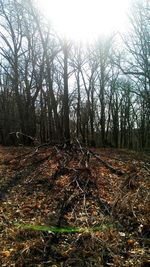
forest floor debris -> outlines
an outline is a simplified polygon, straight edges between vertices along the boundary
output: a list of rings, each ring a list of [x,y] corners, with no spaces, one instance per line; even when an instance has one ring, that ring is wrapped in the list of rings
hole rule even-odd
[[[14,266],[19,267],[44,266],[67,267],[72,266],[76,267],[85,266],[113,266],[117,267],[121,266],[130,267],[128,266],[145,267],[150,266],[150,245],[149,241],[150,235],[150,190],[150,155],[126,150],[108,149],[93,149],[89,150],[82,147],[78,144],[68,147],[58,145],[39,147],[38,149],[28,148],[0,147],[0,188],[1,186],[0,199],[1,203],[0,208],[0,265],[8,267]]]

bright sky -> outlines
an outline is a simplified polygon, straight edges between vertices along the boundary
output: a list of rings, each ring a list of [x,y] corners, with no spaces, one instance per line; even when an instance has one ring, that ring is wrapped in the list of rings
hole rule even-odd
[[[39,0],[40,4],[40,7],[46,16],[52,23],[55,28],[61,33],[66,35],[68,37],[79,40],[91,40],[95,38],[100,34],[109,34],[112,30],[118,31],[116,30],[122,31],[126,26],[126,13],[128,12],[129,2],[131,0]]]

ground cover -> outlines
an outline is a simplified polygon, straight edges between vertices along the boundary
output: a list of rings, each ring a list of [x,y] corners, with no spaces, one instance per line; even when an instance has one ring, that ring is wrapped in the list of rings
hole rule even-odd
[[[78,142],[68,147],[59,144],[57,145],[42,146],[35,149],[20,147],[16,148],[12,147],[0,147],[0,185],[1,189],[0,196],[0,262],[1,266],[14,266],[18,267],[45,266],[73,266],[77,267],[84,266],[130,266],[145,267],[150,266],[150,251],[149,247],[150,227],[150,219],[149,214],[150,208],[150,158],[149,154],[125,150],[102,148],[104,149],[89,149],[85,148]]]

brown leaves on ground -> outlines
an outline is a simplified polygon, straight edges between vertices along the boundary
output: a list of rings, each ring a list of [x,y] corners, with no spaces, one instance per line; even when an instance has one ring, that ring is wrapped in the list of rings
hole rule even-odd
[[[93,154],[88,154],[86,150],[75,147],[67,148],[65,147],[55,146],[53,147],[42,147],[36,151],[31,148],[0,148],[0,180],[1,192],[0,221],[0,262],[1,266],[14,266],[18,267],[25,266],[74,266],[78,267],[83,266],[123,266],[127,267],[132,266],[142,267],[150,266],[150,254],[149,247],[150,227],[149,211],[150,195],[149,191],[150,181],[150,159],[149,155],[125,150],[107,149],[93,149]],[[24,229],[17,225],[38,225],[60,227],[79,227],[86,230],[78,233],[58,233],[35,231],[28,229]],[[115,170],[120,170],[123,175],[119,175]],[[95,227],[99,227],[97,231],[91,230]],[[103,160],[98,160],[98,157]]]

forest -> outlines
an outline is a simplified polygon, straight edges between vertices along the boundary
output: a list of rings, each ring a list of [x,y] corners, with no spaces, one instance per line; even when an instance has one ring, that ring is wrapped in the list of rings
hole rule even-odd
[[[18,132],[30,136],[40,143],[51,141],[68,142],[73,138],[77,138],[86,145],[99,146],[108,146],[135,149],[150,149],[150,25],[149,20],[150,12],[149,1],[134,2],[129,19],[130,25],[128,32],[124,34],[115,33],[108,36],[99,36],[93,43],[85,44],[73,41],[66,37],[59,34],[49,25],[32,0],[20,1],[4,1],[0,0],[0,25],[1,29],[0,38],[0,143],[4,145],[14,144],[14,133]]]
[[[41,0],[0,0],[0,266],[5,267],[131,267],[150,267],[150,261],[150,159],[150,0],[131,0],[127,21],[128,27],[123,31],[113,31],[108,34],[102,33],[91,41],[76,40],[57,30],[44,14],[39,4]],[[62,10],[63,16],[67,14]]]

